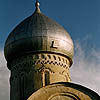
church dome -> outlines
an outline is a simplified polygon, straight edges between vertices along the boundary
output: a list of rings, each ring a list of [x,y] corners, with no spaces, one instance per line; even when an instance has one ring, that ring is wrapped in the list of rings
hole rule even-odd
[[[73,42],[70,36],[62,26],[57,23],[40,12],[39,5],[38,1],[36,4],[36,9],[34,13],[19,24],[9,35],[6,41],[4,49],[4,53],[7,61],[11,61],[19,56],[25,55],[26,54],[42,52],[54,53],[63,55],[67,57],[71,60],[72,60],[74,50],[73,43]]]

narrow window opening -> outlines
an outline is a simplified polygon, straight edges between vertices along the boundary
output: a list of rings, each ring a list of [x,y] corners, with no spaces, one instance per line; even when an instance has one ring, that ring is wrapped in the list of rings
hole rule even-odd
[[[50,76],[48,71],[45,71],[45,85],[46,85],[50,84],[50,80],[49,82],[50,78],[49,80]]]
[[[49,85],[50,83],[50,75],[49,71],[44,71],[43,74],[43,86]]]

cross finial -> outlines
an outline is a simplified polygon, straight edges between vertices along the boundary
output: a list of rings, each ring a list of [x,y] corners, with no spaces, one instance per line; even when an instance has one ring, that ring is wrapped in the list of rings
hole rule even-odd
[[[35,12],[40,13],[40,7],[39,9],[40,4],[38,0],[36,0],[35,7],[36,5],[36,9]]]

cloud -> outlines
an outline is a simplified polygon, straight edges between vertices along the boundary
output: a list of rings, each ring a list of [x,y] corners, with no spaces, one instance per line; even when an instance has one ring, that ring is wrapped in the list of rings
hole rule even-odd
[[[6,66],[6,62],[3,55],[3,51],[0,51],[0,99],[3,100],[9,100],[10,93],[9,95],[10,92],[9,91],[9,72]]]
[[[6,66],[6,62],[3,54],[3,50],[0,50],[0,68],[4,66]]]
[[[94,49],[92,48],[91,50],[87,51],[88,47],[87,48],[83,48],[85,47],[81,45],[83,44],[79,44],[81,43],[77,41],[75,44],[75,51],[74,62],[71,69],[71,74],[72,82],[80,84],[93,90],[100,94],[100,50],[98,49]]]

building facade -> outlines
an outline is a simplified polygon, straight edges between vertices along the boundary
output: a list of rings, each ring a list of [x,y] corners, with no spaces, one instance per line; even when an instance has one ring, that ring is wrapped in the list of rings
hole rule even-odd
[[[37,0],[35,4],[36,8],[34,13],[19,24],[9,35],[5,43],[4,51],[5,57],[7,61],[7,66],[11,72],[10,83],[10,100],[99,100],[100,96],[96,93],[91,90],[84,87],[70,82],[70,76],[69,69],[73,63],[72,59],[74,54],[74,47],[73,42],[70,36],[66,30],[60,25],[54,21],[43,14],[41,12],[39,7],[39,3]]]

